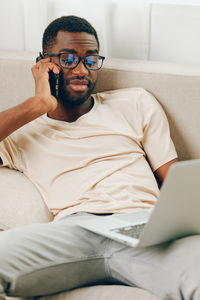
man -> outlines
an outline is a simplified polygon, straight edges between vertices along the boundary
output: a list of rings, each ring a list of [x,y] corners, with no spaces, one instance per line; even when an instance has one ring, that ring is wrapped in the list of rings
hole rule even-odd
[[[113,213],[129,212],[140,209],[147,209],[154,205],[159,191],[155,177],[162,183],[171,165],[177,161],[177,155],[170,137],[167,119],[155,98],[142,89],[128,89],[92,95],[97,78],[97,74],[103,63],[104,58],[99,55],[99,42],[95,29],[84,19],[71,16],[57,19],[50,24],[44,32],[42,58],[32,69],[35,82],[35,96],[28,99],[19,105],[0,114],[0,155],[2,165],[20,170],[36,185],[52,213],[53,223],[31,225],[6,231],[0,233],[0,299],[7,295],[14,296],[36,296],[45,295],[100,282],[119,282],[148,289],[159,296],[175,299],[199,299],[199,285],[197,268],[192,267],[197,263],[196,253],[200,242],[198,237],[185,238],[172,243],[141,249],[128,247],[80,228],[76,224],[77,218],[89,218],[94,214],[101,215]],[[49,78],[59,74],[59,85],[50,87]],[[51,94],[51,88],[57,90],[57,98]],[[187,265],[182,259],[187,255]],[[191,286],[192,277],[196,282]]]

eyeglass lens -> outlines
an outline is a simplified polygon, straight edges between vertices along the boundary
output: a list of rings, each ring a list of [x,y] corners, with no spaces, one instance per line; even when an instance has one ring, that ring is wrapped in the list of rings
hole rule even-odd
[[[81,58],[78,56],[74,54],[68,53],[64,53],[60,55],[60,65],[64,68],[75,68],[78,64]],[[91,55],[83,58],[84,64],[85,65],[87,69],[95,70],[100,69],[103,63],[103,59],[101,56],[95,55]]]

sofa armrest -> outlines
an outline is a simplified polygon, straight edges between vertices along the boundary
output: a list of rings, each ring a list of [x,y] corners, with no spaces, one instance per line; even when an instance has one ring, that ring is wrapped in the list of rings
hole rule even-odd
[[[33,223],[47,222],[51,220],[52,216],[42,198],[39,192],[29,179],[23,174],[17,171],[9,169],[5,167],[0,167],[0,229],[3,230],[15,227]]]

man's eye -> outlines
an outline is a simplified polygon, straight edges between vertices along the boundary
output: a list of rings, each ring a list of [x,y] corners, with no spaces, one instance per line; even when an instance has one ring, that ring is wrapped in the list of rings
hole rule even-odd
[[[87,65],[88,65],[92,66],[96,64],[96,62],[95,61],[87,60]]]
[[[93,66],[98,63],[96,62],[98,61],[96,57],[87,57],[86,60],[86,64],[90,66]]]
[[[61,59],[62,63],[63,64],[67,66],[69,66],[73,64],[74,62],[74,56],[70,54],[65,54],[67,55],[62,55]]]
[[[73,60],[67,59],[63,60],[62,59],[62,63],[66,64],[64,65],[69,65],[73,64]]]

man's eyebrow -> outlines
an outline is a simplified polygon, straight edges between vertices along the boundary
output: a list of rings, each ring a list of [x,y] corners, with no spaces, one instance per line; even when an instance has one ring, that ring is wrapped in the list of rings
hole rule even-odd
[[[67,52],[68,53],[72,53],[76,54],[78,52],[73,49],[65,48],[62,49],[61,50],[60,48],[59,53]],[[86,53],[89,54],[98,54],[98,50],[96,49],[94,50],[87,50]]]
[[[73,53],[77,53],[74,49],[64,48],[59,50],[60,53],[65,52]]]
[[[85,53],[90,54],[98,54],[99,52],[99,51],[95,49],[96,50],[89,50]]]

